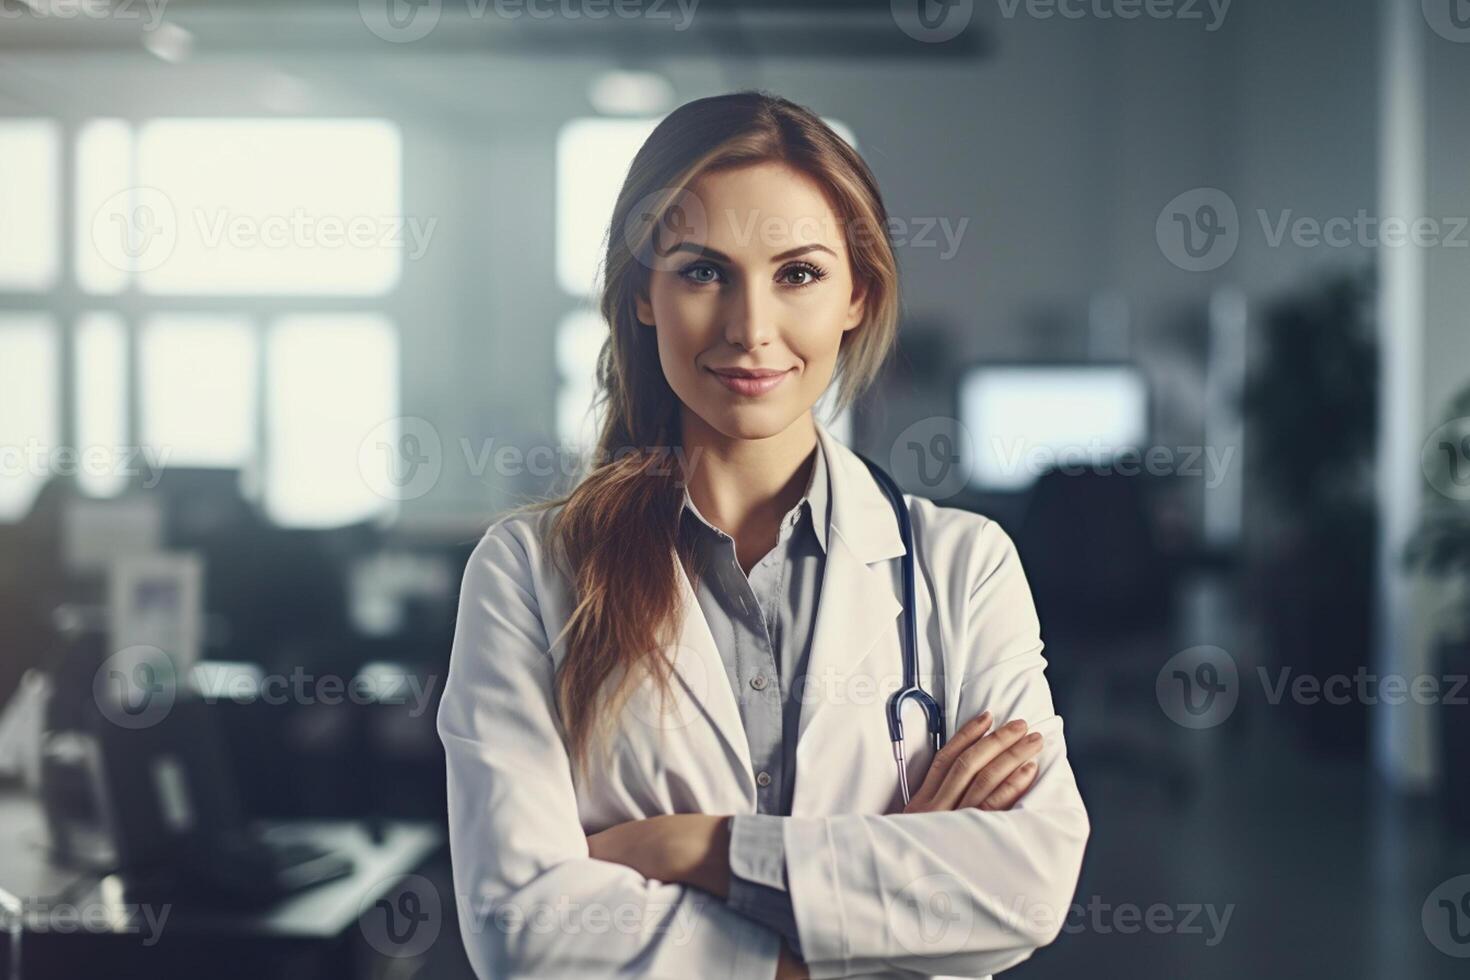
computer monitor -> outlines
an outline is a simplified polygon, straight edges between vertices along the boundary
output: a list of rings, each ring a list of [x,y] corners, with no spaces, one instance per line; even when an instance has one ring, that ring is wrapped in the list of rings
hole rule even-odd
[[[114,560],[156,553],[162,548],[164,536],[164,515],[161,500],[145,492],[113,499],[73,498],[66,501],[62,512],[61,529],[63,562],[68,572],[78,575],[104,575]]]
[[[971,438],[970,486],[984,492],[1024,491],[1043,472],[1057,464],[1068,466],[1105,464],[1126,449],[1142,450],[1148,438],[1148,389],[1140,370],[1132,364],[1016,364],[975,367],[961,377],[958,394],[960,419]]]

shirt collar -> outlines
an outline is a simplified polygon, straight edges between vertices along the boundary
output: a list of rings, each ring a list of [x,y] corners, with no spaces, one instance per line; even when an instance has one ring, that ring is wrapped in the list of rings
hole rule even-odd
[[[816,443],[815,460],[805,493],[783,520],[799,520],[803,504],[810,514],[817,539],[825,554],[828,544],[830,486],[825,449],[820,438]],[[705,519],[694,503],[686,485],[684,491],[683,510],[689,512],[701,523],[712,530],[718,530]]]

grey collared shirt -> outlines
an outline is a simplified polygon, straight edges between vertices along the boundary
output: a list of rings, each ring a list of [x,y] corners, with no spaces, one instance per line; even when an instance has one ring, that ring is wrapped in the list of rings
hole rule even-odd
[[[733,689],[748,743],[757,786],[757,814],[734,815],[731,823],[729,907],[780,932],[799,956],[801,951],[787,884],[781,816],[790,815],[796,775],[795,751],[801,701],[826,556],[830,494],[827,464],[819,439],[805,496],[781,519],[777,545],[746,573],[739,566],[733,538],[705,520],[685,490],[678,545]]]

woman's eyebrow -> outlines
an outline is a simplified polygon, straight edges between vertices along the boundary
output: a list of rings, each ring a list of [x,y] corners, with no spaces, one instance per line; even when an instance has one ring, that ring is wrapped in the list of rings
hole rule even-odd
[[[681,241],[668,250],[667,254],[683,251],[699,256],[726,263],[732,263],[730,257],[715,248],[688,241]],[[831,248],[819,243],[810,243],[786,251],[771,257],[771,263],[777,263],[813,251],[824,251],[836,258],[836,254]]]

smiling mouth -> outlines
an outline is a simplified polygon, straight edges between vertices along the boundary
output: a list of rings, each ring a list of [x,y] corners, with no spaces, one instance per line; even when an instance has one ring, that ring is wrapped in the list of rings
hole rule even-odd
[[[722,384],[728,389],[737,394],[750,397],[763,395],[779,386],[793,373],[794,368],[778,372],[726,373],[712,369],[706,369]]]

